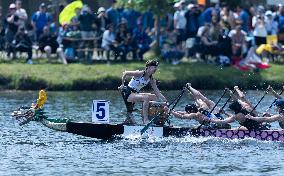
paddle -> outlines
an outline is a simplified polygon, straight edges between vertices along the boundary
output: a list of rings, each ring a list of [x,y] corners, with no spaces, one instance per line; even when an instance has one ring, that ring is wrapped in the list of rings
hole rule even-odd
[[[156,116],[141,129],[140,134],[143,135],[149,128],[152,124],[154,122],[159,118],[162,113],[164,113],[163,111],[161,112]],[[175,102],[175,103],[168,113],[167,116],[169,116],[171,111],[174,109],[177,104],[184,93],[185,92],[185,88],[183,88],[182,92],[167,106],[169,106]]]
[[[267,88],[264,94],[258,102],[250,112],[249,114],[251,115],[252,113],[257,107],[264,98],[265,96],[268,92],[268,88]]]
[[[277,99],[276,97],[269,107],[265,112],[265,113],[269,111],[277,100]],[[284,90],[284,86],[281,91],[278,95],[282,95],[282,94]],[[264,115],[263,114],[263,116],[264,116]]]
[[[226,107],[227,103],[231,100],[232,96],[231,94],[225,103],[220,109],[218,113],[222,113],[220,112]],[[235,88],[234,91],[232,93],[233,95],[236,91],[236,90]]]
[[[219,99],[215,105],[211,110],[209,113],[210,115],[212,113],[219,103],[224,96],[228,90],[229,89],[225,89],[222,95]],[[201,124],[195,129],[198,130],[204,125],[205,121],[204,119]]]

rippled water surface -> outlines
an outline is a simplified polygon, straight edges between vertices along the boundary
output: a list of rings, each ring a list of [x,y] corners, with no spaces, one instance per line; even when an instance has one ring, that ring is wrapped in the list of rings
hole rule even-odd
[[[36,122],[32,122],[24,126],[20,127],[16,121],[10,117],[11,111],[21,105],[28,105],[36,99],[37,92],[11,92],[5,91],[0,93],[0,175],[100,175],[197,175],[284,175],[284,143],[259,141],[251,139],[237,140],[231,140],[212,138],[195,138],[190,136],[182,138],[150,138],[144,139],[131,137],[126,139],[109,141],[103,141],[49,129]],[[95,92],[48,92],[48,99],[45,110],[49,113],[49,117],[60,118],[69,118],[77,120],[91,121],[91,103],[93,99],[103,99],[110,100],[110,106],[111,122],[116,123],[122,122],[125,116],[123,100],[117,91],[97,91]],[[255,104],[264,93],[260,91],[248,91],[248,97]],[[266,109],[274,99],[268,94],[259,106],[258,111]],[[184,120],[172,119],[173,124],[179,126],[193,126],[197,123]],[[206,95],[216,102],[222,93],[221,91],[206,91]],[[176,109],[182,109],[186,103],[192,100],[187,95],[182,98]],[[166,96],[173,100],[179,93],[177,90],[173,92],[166,92]],[[137,122],[142,121],[137,113]],[[272,124],[273,128],[278,128],[278,124]]]

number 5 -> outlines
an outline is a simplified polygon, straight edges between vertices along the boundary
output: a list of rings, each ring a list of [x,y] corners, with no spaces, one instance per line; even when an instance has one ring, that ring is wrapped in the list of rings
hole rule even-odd
[[[96,117],[99,119],[104,119],[105,117],[105,110],[104,106],[105,108],[105,103],[99,102],[101,103],[97,103]]]

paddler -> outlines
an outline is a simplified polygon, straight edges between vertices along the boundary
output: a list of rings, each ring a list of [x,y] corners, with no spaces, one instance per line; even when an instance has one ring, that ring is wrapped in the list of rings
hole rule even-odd
[[[128,113],[132,113],[134,109],[134,104],[140,102],[143,104],[143,123],[145,124],[149,122],[148,116],[149,102],[152,101],[156,101],[161,100],[159,101],[167,102],[167,100],[161,93],[157,86],[156,80],[153,76],[157,70],[159,65],[158,61],[154,60],[150,60],[146,62],[145,68],[144,70],[130,71],[124,71],[123,73],[122,80],[122,84],[117,88],[121,91],[123,99],[125,103],[127,110]],[[149,82],[154,92],[155,93],[144,93],[140,92],[142,88],[149,84]],[[125,80],[130,77],[131,77],[131,79],[129,83],[125,87]]]
[[[277,109],[278,114],[274,115],[272,115],[268,113],[263,114],[263,116],[261,117],[256,117],[249,115],[245,116],[248,118],[252,120],[254,120],[258,122],[266,122],[268,123],[275,122],[277,121],[282,129],[284,129],[284,99],[278,94],[274,91],[272,87],[269,87],[269,89],[272,93],[277,99],[274,104],[276,107],[276,111]],[[284,89],[284,85],[283,88],[281,89]]]
[[[278,122],[280,127],[283,129],[284,129],[284,99],[277,99],[275,103],[276,109],[278,113],[278,114],[275,115],[265,114],[265,117],[254,117],[250,115],[247,115],[246,118],[262,123],[263,122],[271,123],[272,122],[276,122],[276,121]]]
[[[215,103],[211,100],[206,97],[199,91],[193,88],[190,83],[187,83],[186,86],[188,90],[193,97],[195,101],[194,103],[186,105],[185,107],[185,111],[178,111],[172,110],[172,114],[177,118],[184,119],[193,119],[197,121],[204,126],[202,128],[212,129],[221,128],[230,128],[230,125],[223,126],[217,125],[213,123],[209,123],[209,119],[212,118],[221,118],[220,116],[213,114],[215,113],[210,113],[211,109],[215,106]],[[169,111],[169,107],[164,107],[165,111]]]
[[[240,128],[239,126],[238,129],[245,130],[263,130],[267,129],[266,125],[264,123],[253,120],[246,117],[249,114],[253,116],[257,116],[257,112],[256,111],[250,112],[254,109],[251,103],[246,99],[245,98],[243,92],[242,93],[236,85],[235,89],[237,93],[237,96],[234,95],[232,91],[230,91],[230,93],[233,99],[233,103],[229,104],[229,109],[233,111],[235,115],[224,112],[226,111],[221,111],[228,116],[227,118],[222,120],[220,119],[215,118],[209,119],[209,122],[211,122],[219,124],[226,124],[231,123],[236,121],[240,124]]]

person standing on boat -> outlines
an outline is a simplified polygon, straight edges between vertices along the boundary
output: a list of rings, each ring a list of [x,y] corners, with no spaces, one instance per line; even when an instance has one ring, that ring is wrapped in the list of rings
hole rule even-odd
[[[157,86],[156,81],[153,77],[157,69],[159,64],[158,61],[154,60],[150,60],[146,62],[146,66],[144,70],[130,71],[125,71],[123,72],[122,81],[122,85],[117,88],[121,91],[123,99],[126,105],[127,111],[129,113],[133,112],[134,104],[138,102],[142,102],[143,104],[143,123],[145,124],[149,122],[148,115],[149,102],[152,101],[163,100],[161,101],[167,102],[167,100],[161,93]],[[154,91],[154,94],[150,93],[141,93],[140,90],[148,84],[149,82],[151,86]],[[125,81],[127,77],[132,77],[130,81],[127,86],[124,86]]]

